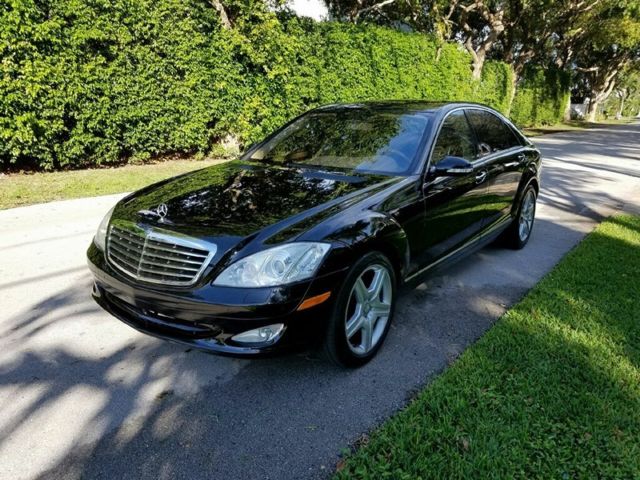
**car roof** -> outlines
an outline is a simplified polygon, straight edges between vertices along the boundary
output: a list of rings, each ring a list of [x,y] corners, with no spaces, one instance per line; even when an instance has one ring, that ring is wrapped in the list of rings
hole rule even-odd
[[[352,110],[367,110],[383,112],[404,113],[440,112],[443,113],[454,108],[465,107],[475,107],[491,108],[481,104],[468,102],[437,101],[417,100],[385,100],[383,101],[366,101],[354,103],[339,103],[321,106],[313,110],[315,111],[328,112],[342,112]]]

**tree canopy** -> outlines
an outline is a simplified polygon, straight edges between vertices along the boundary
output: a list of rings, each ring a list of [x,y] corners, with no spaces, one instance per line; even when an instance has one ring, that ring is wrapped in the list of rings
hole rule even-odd
[[[606,101],[619,84],[623,72],[640,71],[640,2],[636,0],[368,0],[325,0],[329,11],[336,20],[358,23],[369,22],[434,34],[444,40],[457,41],[469,51],[473,59],[473,77],[480,80],[485,61],[490,58],[507,62],[513,67],[515,82],[522,81],[526,64],[534,64],[546,69],[554,67],[565,70],[573,76],[577,90],[589,98],[588,119],[594,120],[599,105]]]

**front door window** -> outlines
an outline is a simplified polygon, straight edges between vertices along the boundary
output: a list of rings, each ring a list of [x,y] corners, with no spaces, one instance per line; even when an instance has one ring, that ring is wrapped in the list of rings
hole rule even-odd
[[[432,154],[431,165],[435,165],[440,161],[447,156],[454,156],[463,158],[472,161],[475,156],[475,139],[463,111],[459,110],[452,113],[444,120],[440,131]]]

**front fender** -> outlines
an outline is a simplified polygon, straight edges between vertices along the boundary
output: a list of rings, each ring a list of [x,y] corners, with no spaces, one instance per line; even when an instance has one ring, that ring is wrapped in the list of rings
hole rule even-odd
[[[387,256],[396,269],[397,278],[404,278],[409,267],[410,255],[409,242],[406,233],[402,227],[392,216],[380,212],[369,211],[357,219],[350,225],[336,232],[331,239],[339,242],[348,247],[354,260],[371,251],[379,251]]]

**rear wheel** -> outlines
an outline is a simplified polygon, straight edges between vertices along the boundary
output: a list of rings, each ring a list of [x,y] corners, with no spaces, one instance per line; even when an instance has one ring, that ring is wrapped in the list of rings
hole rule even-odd
[[[523,195],[518,209],[518,213],[516,218],[504,234],[504,240],[507,246],[516,249],[522,249],[528,243],[533,227],[535,218],[537,194],[534,187],[531,184],[525,191]]]
[[[396,293],[396,279],[393,267],[387,258],[380,253],[374,252],[366,255],[353,266],[339,292],[328,327],[324,343],[324,350],[329,359],[342,366],[351,367],[361,366],[373,358],[386,338],[393,315]]]

